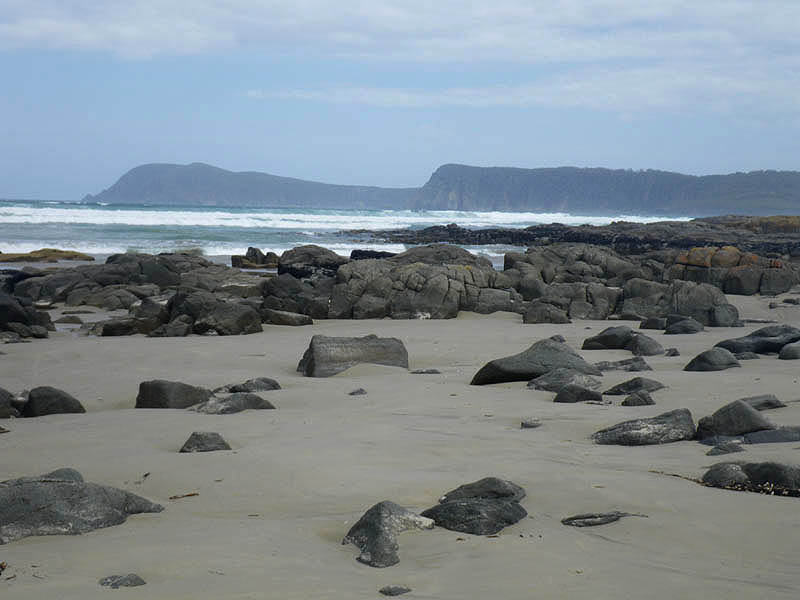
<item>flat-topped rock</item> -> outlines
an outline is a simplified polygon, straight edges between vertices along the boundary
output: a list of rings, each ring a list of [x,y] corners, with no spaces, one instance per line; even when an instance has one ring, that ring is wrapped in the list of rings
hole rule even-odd
[[[590,389],[596,389],[600,387],[601,381],[595,377],[570,368],[556,368],[528,382],[527,387],[533,389],[546,391],[557,392],[566,385],[571,384],[578,385]]]
[[[374,335],[369,335],[362,337],[332,337],[321,335],[314,335],[311,340],[309,347],[298,364],[297,371],[308,377],[328,377],[341,372],[357,364],[366,363],[400,367],[408,370],[408,353],[402,341],[396,338],[380,338]]]
[[[649,378],[641,377],[635,377],[626,381],[616,385],[602,393],[605,395],[628,395],[643,390],[649,392],[660,390],[666,387],[660,382]]]
[[[183,409],[208,400],[212,397],[212,393],[204,388],[180,382],[163,380],[152,380],[141,382],[135,405],[136,408],[164,408]]]
[[[626,421],[594,433],[591,437],[596,444],[611,445],[629,445],[627,446],[661,444],[693,439],[695,435],[695,426],[690,411],[684,408],[667,412],[654,417]]]
[[[253,393],[241,392],[236,392],[224,397],[213,397],[206,401],[188,407],[188,410],[200,413],[217,415],[232,414],[248,410],[267,410],[276,409],[272,403],[258,395]]]

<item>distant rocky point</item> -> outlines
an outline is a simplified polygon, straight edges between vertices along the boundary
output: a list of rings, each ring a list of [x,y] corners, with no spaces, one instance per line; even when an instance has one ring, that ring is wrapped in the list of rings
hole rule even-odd
[[[134,204],[369,209],[512,211],[590,215],[625,214],[629,215],[700,216],[728,214],[800,214],[800,171],[760,171],[722,175],[695,176],[655,170],[636,170],[567,167],[528,169],[501,167],[478,167],[450,164],[439,167],[424,186],[417,188],[386,188],[352,185],[334,185],[255,172],[233,172],[200,163],[186,165],[146,164],[131,169],[109,188],[95,195],[87,195],[83,201],[117,204]]]

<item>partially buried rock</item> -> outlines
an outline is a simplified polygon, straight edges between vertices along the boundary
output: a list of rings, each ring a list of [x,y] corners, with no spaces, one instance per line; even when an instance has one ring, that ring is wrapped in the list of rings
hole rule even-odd
[[[493,360],[482,367],[475,375],[471,381],[471,385],[482,385],[514,381],[528,381],[558,368],[568,368],[590,375],[601,375],[600,370],[588,363],[575,351],[566,344],[552,339],[545,339],[537,342],[519,354]]]
[[[680,353],[677,348],[669,348],[665,350],[665,356],[669,357],[673,357],[680,356]]]
[[[800,341],[800,329],[786,324],[780,324],[763,327],[743,337],[724,340],[716,344],[717,347],[724,348],[734,353],[749,352],[760,354],[778,353],[785,345]]]
[[[641,406],[654,405],[655,402],[649,392],[643,389],[642,389],[628,395],[621,403],[622,406]]]
[[[437,369],[433,368],[429,368],[425,369],[420,369],[412,370],[410,373],[412,374],[421,375],[438,374],[442,374],[440,373],[442,372]]]
[[[378,591],[385,596],[397,596],[405,594],[411,591],[411,588],[404,586],[390,585],[392,586],[385,586]]]
[[[796,496],[800,495],[800,466],[772,462],[750,463],[728,463],[715,463],[704,475],[701,482],[707,486],[764,493],[774,495],[785,495]]]
[[[595,402],[599,403],[603,402],[602,394],[598,391],[589,389],[575,384],[567,384],[558,391],[553,401],[557,403]]]
[[[491,535],[499,532],[505,527],[513,524],[525,517],[527,513],[518,502],[525,496],[525,490],[512,482],[493,477],[489,477],[464,485],[447,493],[441,497],[438,505],[422,512],[422,515],[433,519],[438,526],[454,531],[479,535]]]
[[[207,452],[225,450],[231,450],[230,446],[222,437],[219,433],[213,432],[196,432],[191,434],[179,451],[181,453]]]
[[[699,354],[686,365],[683,370],[699,372],[718,371],[741,366],[731,352],[721,347],[716,347]]]
[[[135,587],[145,585],[146,583],[139,575],[131,573],[126,575],[116,575],[105,577],[99,580],[99,585],[112,588],[113,589],[117,589],[121,587]]]
[[[4,419],[7,418],[15,418],[21,416],[14,404],[14,395],[10,392],[0,387],[0,418]]]
[[[446,502],[433,507],[422,512],[423,516],[433,519],[436,525],[452,531],[477,535],[494,535],[506,527],[516,523],[528,514],[518,502],[506,500],[494,500],[479,498],[472,498]]]
[[[663,346],[656,340],[646,335],[635,333],[631,339],[626,345],[624,349],[629,351],[636,356],[652,356],[661,355],[665,353]]]
[[[13,479],[0,483],[0,545],[30,536],[43,535],[71,535],[85,533],[96,529],[122,524],[131,514],[161,512],[163,507],[132,493],[112,487],[86,482],[78,471],[65,467],[41,476]]]
[[[494,477],[487,477],[477,481],[459,486],[459,487],[444,494],[439,500],[440,504],[450,501],[474,498],[491,499],[499,499],[519,501],[525,497],[526,493],[524,488],[510,481]]]
[[[189,407],[188,410],[200,413],[220,415],[237,413],[246,410],[266,410],[275,409],[274,405],[257,394],[242,392],[237,392],[225,397],[214,397],[205,402],[200,403]]]
[[[783,346],[780,351],[778,358],[782,360],[795,360],[800,359],[800,342],[796,342]]]
[[[615,511],[605,513],[587,513],[576,515],[562,519],[561,524],[576,527],[590,527],[608,524],[619,520],[624,517],[631,516],[645,517],[648,515]]]
[[[274,325],[291,326],[300,326],[313,325],[313,319],[307,315],[286,311],[265,308],[261,310],[262,317],[268,322]]]
[[[85,409],[78,400],[63,390],[47,386],[40,386],[30,390],[28,400],[25,404],[22,413],[22,417],[35,417],[53,414],[80,413],[86,413]]]
[[[616,385],[604,392],[604,395],[625,395],[634,393],[643,390],[649,392],[657,391],[666,387],[663,384],[655,380],[643,377],[636,377]]]
[[[531,417],[521,420],[521,429],[532,429],[540,427],[542,423],[541,419],[537,417]]]
[[[616,326],[605,329],[599,333],[585,340],[582,347],[585,350],[623,349],[631,340],[636,333],[628,326]]]
[[[664,332],[666,335],[687,334],[693,334],[704,331],[704,327],[702,323],[690,317],[687,317],[667,325]]]
[[[349,392],[348,395],[353,396],[362,395],[366,395],[367,391],[363,388],[358,388]]]
[[[257,377],[246,381],[242,383],[232,384],[228,384],[214,390],[214,393],[223,393],[246,392],[250,393],[267,391],[280,390],[281,387],[277,381],[271,378],[265,377]]]
[[[739,399],[754,408],[755,410],[762,411],[786,407],[786,405],[782,402],[773,394],[762,394],[758,395]]]
[[[601,371],[606,371],[617,370],[633,372],[644,371],[650,371],[653,369],[640,355],[633,358],[614,361],[601,361],[593,364],[595,367]]]
[[[755,360],[760,359],[759,355],[753,352],[741,352],[734,355],[736,359],[740,361],[745,360]]]
[[[715,456],[741,452],[745,451],[741,444],[733,441],[726,442],[723,442],[712,447],[706,454],[708,456]]]
[[[646,329],[663,330],[667,327],[667,322],[666,318],[662,317],[650,317],[643,320],[640,325],[640,329]]]
[[[598,389],[602,382],[596,378],[576,370],[567,368],[556,368],[528,382],[527,387],[532,389],[557,392],[566,385],[571,384],[578,385],[590,389]]]
[[[362,552],[356,560],[370,566],[381,568],[391,566],[399,562],[397,536],[401,532],[414,529],[431,529],[435,526],[433,520],[421,516],[390,501],[382,501],[370,508],[348,532],[342,541],[342,545],[353,544]]]
[[[661,444],[693,439],[695,435],[695,427],[690,411],[684,408],[664,413],[655,417],[626,421],[594,433],[591,437],[597,444],[610,445],[625,445],[629,446]]]
[[[136,400],[135,408],[166,408],[183,409],[208,400],[212,397],[212,393],[207,389],[179,382],[163,380],[153,380],[140,383],[139,390]]]
[[[735,436],[763,430],[775,429],[775,425],[768,420],[758,411],[748,404],[740,400],[736,400],[722,407],[710,416],[700,419],[697,426],[697,438],[702,439],[718,435],[729,436]]]
[[[396,338],[380,338],[374,335],[369,335],[362,337],[332,337],[321,335],[313,335],[309,347],[305,352],[297,367],[297,371],[308,377],[328,377],[341,372],[357,364],[367,363],[408,368],[408,354],[403,342]]]

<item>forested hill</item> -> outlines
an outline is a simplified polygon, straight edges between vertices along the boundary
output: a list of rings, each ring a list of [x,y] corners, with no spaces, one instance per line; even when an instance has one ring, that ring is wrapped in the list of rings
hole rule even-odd
[[[761,171],[723,175],[695,176],[652,170],[641,171],[567,167],[531,169],[496,167],[488,168],[449,164],[437,169],[415,198],[413,208],[431,209],[560,212],[575,214],[627,214],[681,216],[698,216],[732,214],[800,214],[800,171]]]
[[[800,214],[800,171],[762,171],[722,175],[694,176],[654,170],[641,171],[567,167],[531,169],[500,167],[478,167],[450,164],[438,168],[422,188],[386,188],[351,185],[334,185],[253,172],[232,172],[201,163],[187,165],[149,164],[131,169],[113,185],[99,194],[86,196],[83,200],[116,204],[148,204],[167,205],[335,208],[553,212],[590,215],[706,216],[732,214],[768,215],[779,214]]]
[[[144,204],[165,205],[283,207],[392,209],[407,207],[420,188],[384,188],[365,186],[328,184],[283,177],[257,172],[233,172],[200,163],[193,163],[188,165],[160,164],[146,164],[130,170],[109,188],[96,195],[87,195],[83,201],[117,204]]]

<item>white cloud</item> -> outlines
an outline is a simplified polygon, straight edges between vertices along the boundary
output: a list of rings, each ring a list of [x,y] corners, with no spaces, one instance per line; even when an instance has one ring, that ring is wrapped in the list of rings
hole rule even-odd
[[[356,103],[393,107],[563,105],[622,108],[681,108],[698,104],[716,109],[743,105],[796,112],[800,104],[795,78],[800,69],[799,2],[795,0],[661,0],[652,3],[629,0],[497,0],[466,2],[462,0],[292,0],[171,0],[0,0],[0,49],[45,49],[102,51],[127,58],[145,59],[162,55],[215,53],[231,51],[273,55],[333,57],[343,60],[400,61],[407,63],[467,64],[485,77],[495,63],[531,69],[530,81],[483,87],[448,88],[440,90],[334,86],[325,89],[255,90],[251,96]]]

